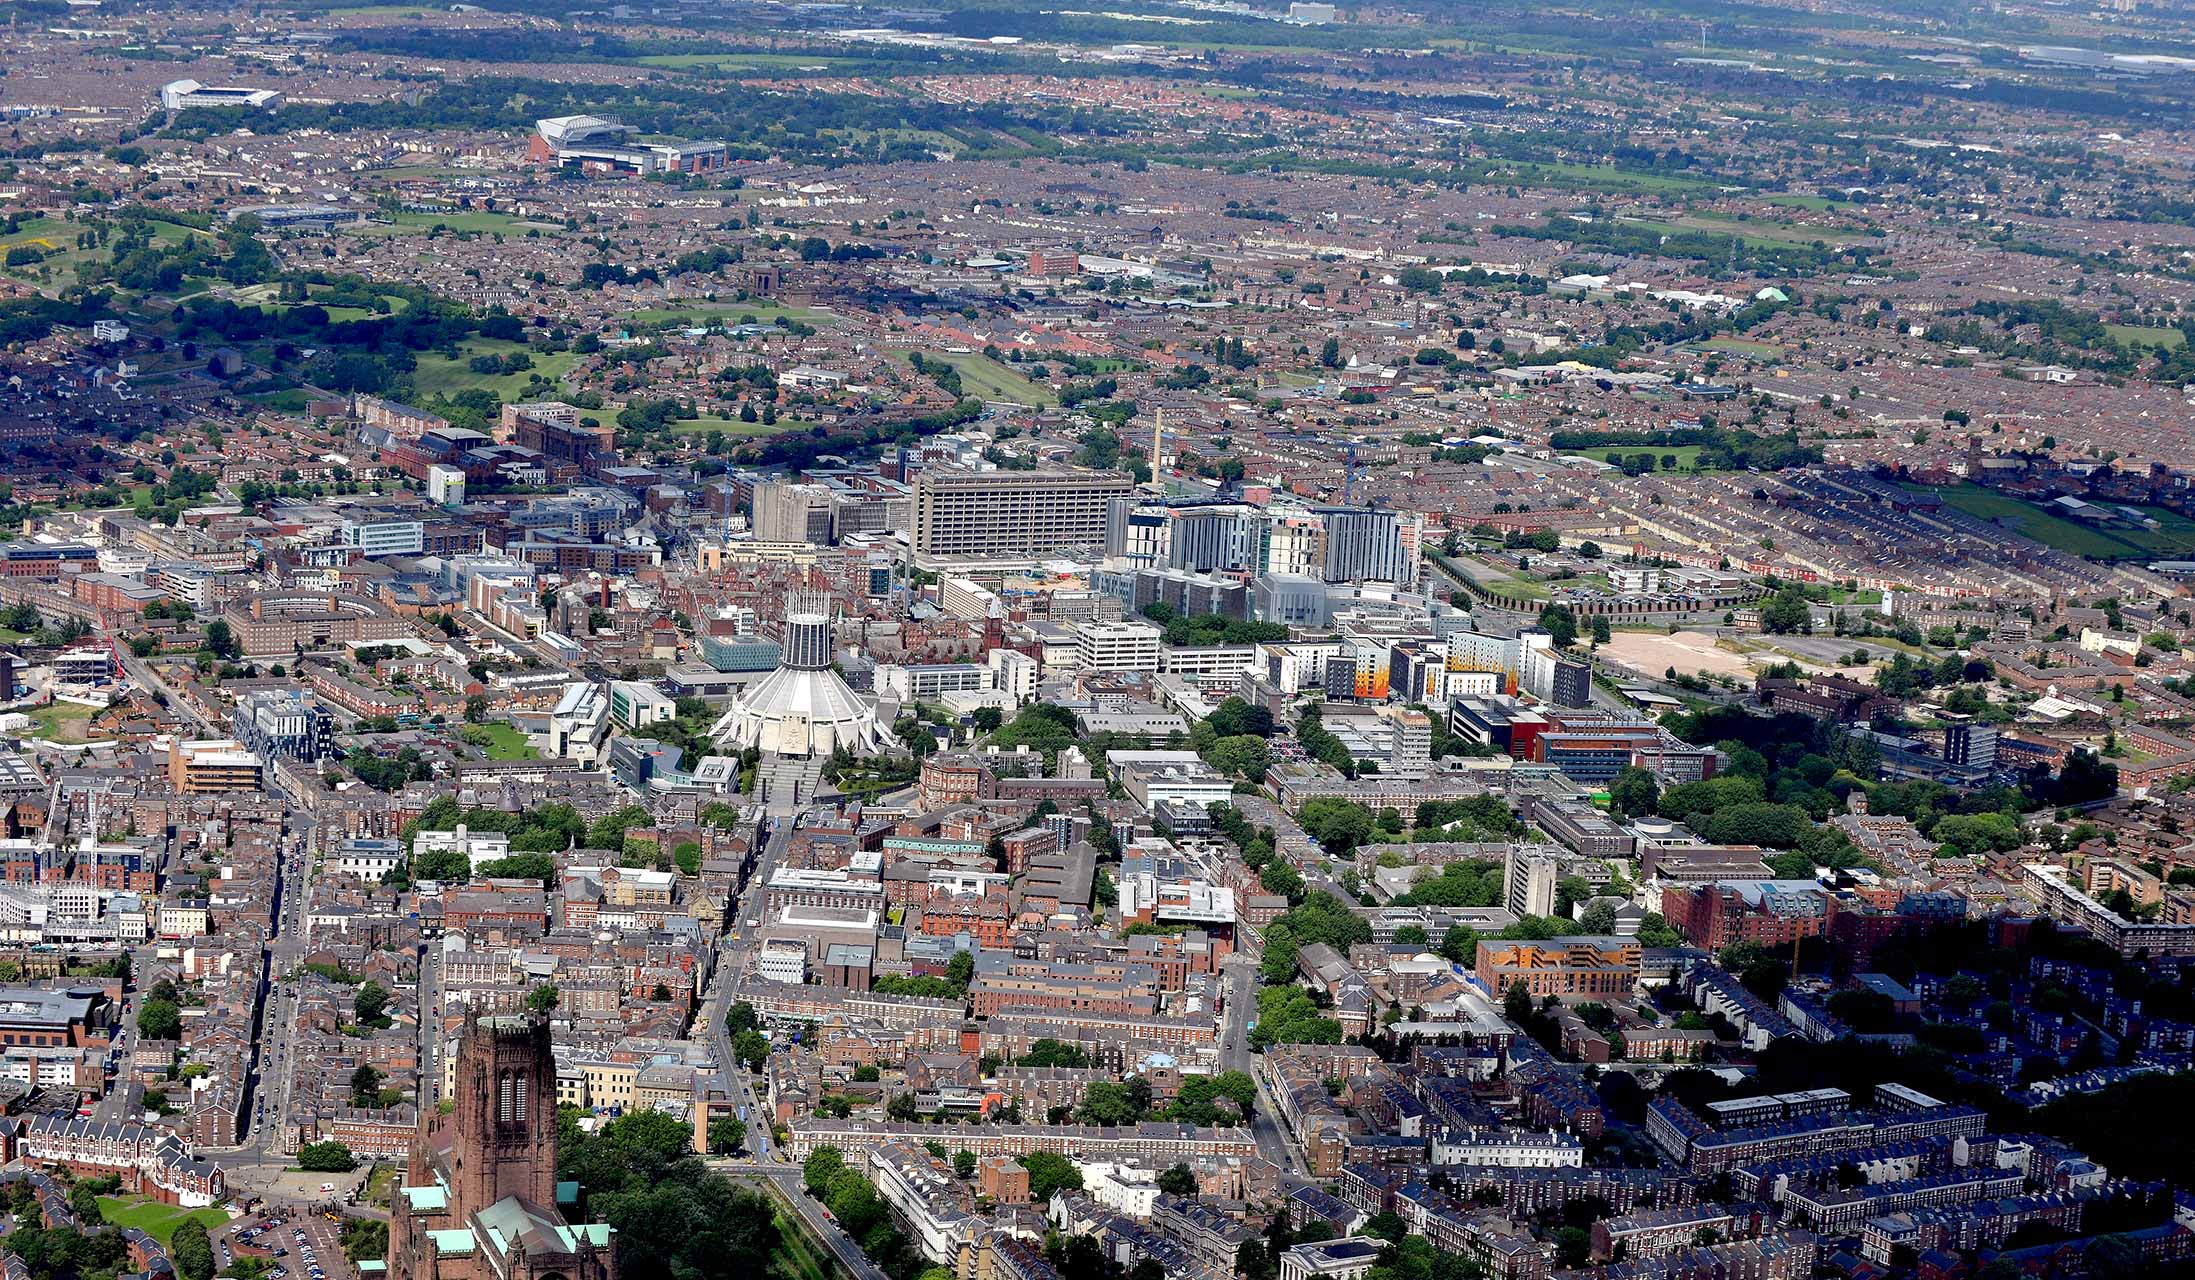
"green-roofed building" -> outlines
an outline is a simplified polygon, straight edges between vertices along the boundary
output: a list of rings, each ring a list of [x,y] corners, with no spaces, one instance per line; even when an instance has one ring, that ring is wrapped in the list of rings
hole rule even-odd
[[[469,1015],[456,1052],[454,1106],[448,1115],[426,1111],[404,1183],[394,1198],[387,1280],[617,1280],[613,1234],[608,1225],[568,1223],[562,1207],[577,1203],[577,1186],[556,1181],[555,1069],[546,1020],[538,1016],[488,1017]]]

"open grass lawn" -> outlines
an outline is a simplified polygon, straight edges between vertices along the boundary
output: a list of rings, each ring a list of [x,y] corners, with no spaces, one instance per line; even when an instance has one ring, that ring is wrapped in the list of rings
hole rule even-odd
[[[1753,341],[1724,336],[1720,336],[1693,345],[1695,349],[1741,355],[1760,360],[1780,360],[1784,353],[1784,348],[1777,344]]]
[[[284,390],[257,394],[248,398],[278,412],[291,413],[302,413],[311,401],[312,395],[302,388],[290,388]]]
[[[1743,219],[1710,213],[1687,213],[1676,219],[1677,225],[1697,230],[1739,236],[1751,247],[1781,248],[1786,247],[1809,247],[1818,241],[1831,247],[1865,242],[1872,238],[1850,230],[1832,229],[1766,219]]]
[[[2000,523],[2035,541],[2067,553],[2095,559],[2124,559],[2154,554],[2157,548],[2142,543],[2155,543],[2159,536],[2147,531],[2099,529],[2055,515],[2027,502],[1971,485],[1937,487],[1946,504],[1975,517]],[[2188,526],[2186,535],[2195,538],[2195,526]]]
[[[792,306],[773,299],[753,298],[745,301],[709,302],[687,308],[665,309],[644,309],[625,314],[624,323],[637,331],[670,326],[734,326],[744,323],[770,323],[781,317],[816,326],[832,318],[830,313],[806,307]]]
[[[1492,594],[1535,600],[1546,600],[1551,598],[1551,591],[1546,584],[1533,578],[1476,576],[1481,588]]]
[[[2152,530],[2140,528],[2114,529],[2113,536],[2155,555],[2165,558],[2184,558],[2195,554],[2195,521],[2175,512],[2156,507],[2137,507],[2159,523],[2159,528]]]
[[[1701,446],[1612,446],[1591,448],[1580,451],[1581,455],[1616,464],[1621,458],[1643,453],[1650,454],[1656,459],[1656,470],[1691,469],[1698,465]],[[1664,462],[1665,458],[1675,458],[1674,467]]]
[[[2176,349],[2185,345],[2186,337],[2184,332],[2175,328],[2154,328],[2116,324],[2105,324],[2105,328],[2111,337],[2123,346],[2136,347],[2151,347],[2161,349]]]
[[[1828,211],[1838,208],[1843,202],[1833,200],[1827,197],[1798,194],[1771,194],[1760,197],[1764,203],[1780,206],[1818,211]]]
[[[835,1280],[838,1271],[827,1254],[811,1241],[794,1215],[783,1213],[778,1216],[779,1245],[772,1255],[772,1273],[796,1280]]]
[[[383,1162],[375,1164],[370,1171],[361,1197],[371,1203],[384,1206],[389,1205],[397,1179],[402,1170],[394,1163]]]
[[[458,359],[450,360],[431,352],[420,353],[414,379],[421,397],[439,394],[447,396],[469,388],[478,387],[493,391],[506,400],[518,397],[535,373],[553,381],[571,368],[580,358],[571,352],[532,353],[533,368],[522,373],[484,374],[474,372],[468,363],[473,357],[485,354],[507,355],[527,349],[522,343],[474,338],[460,345]]]
[[[32,733],[34,737],[63,742],[83,742],[89,738],[89,722],[95,714],[95,708],[78,703],[56,702],[43,707],[32,708],[25,711],[37,726]]]
[[[76,267],[82,262],[102,260],[112,253],[110,248],[77,249],[75,242],[83,227],[61,218],[35,217],[20,220],[16,234],[0,236],[0,262],[4,262],[7,250],[22,246],[43,250],[46,255],[41,261],[0,268],[8,275],[20,279],[37,279],[41,271],[47,272],[52,287],[76,283]],[[189,238],[206,234],[184,225],[155,219],[150,224],[154,242],[164,247],[182,244]]]
[[[169,1244],[176,1229],[185,1221],[198,1220],[210,1230],[228,1221],[228,1215],[218,1208],[186,1209],[141,1197],[120,1197],[108,1196],[97,1199],[105,1223],[118,1226],[136,1228],[155,1238],[164,1246]]]
[[[387,221],[375,221],[355,225],[347,229],[358,234],[394,234],[430,231],[438,227],[453,232],[501,233],[507,235],[523,235],[530,230],[540,230],[544,235],[563,231],[560,224],[532,222],[510,214],[484,210],[450,210],[430,212],[398,212]]]
[[[539,754],[531,745],[526,735],[509,723],[495,722],[480,727],[485,728],[490,741],[484,750],[490,761],[519,761],[537,759]]]
[[[1031,381],[1013,370],[978,353],[946,353],[924,352],[926,358],[943,360],[959,371],[965,392],[988,401],[1003,401],[1039,407],[1057,404],[1057,398],[1050,388]],[[894,350],[894,357],[903,362],[907,359],[908,351]]]

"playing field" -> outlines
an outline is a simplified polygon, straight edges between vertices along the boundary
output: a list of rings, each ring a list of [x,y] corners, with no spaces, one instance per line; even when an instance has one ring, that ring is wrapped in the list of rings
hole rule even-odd
[[[1057,404],[1057,396],[1050,388],[1031,381],[1012,369],[979,353],[924,353],[926,358],[940,360],[953,366],[960,373],[963,389],[967,394],[989,401],[1003,401],[1035,407]],[[906,360],[906,351],[894,351],[897,359]]]
[[[2178,554],[2195,545],[2195,526],[2176,516],[2157,532],[2116,525],[2107,531],[2055,515],[2026,501],[1971,485],[1944,486],[1935,489],[1949,506],[1977,518],[1991,521],[2054,549],[2093,559],[2123,559],[2163,554]]]
[[[1683,446],[1644,446],[1632,447],[1616,446],[1596,447],[1578,451],[1584,456],[1611,463],[1620,463],[1620,459],[1643,453],[1652,456],[1658,470],[1687,470],[1698,466],[1701,447],[1696,445]]]
[[[554,382],[580,358],[571,352],[530,353],[533,368],[515,373],[485,374],[472,371],[469,360],[483,354],[507,355],[528,350],[522,343],[475,338],[460,345],[458,359],[452,360],[429,351],[418,355],[414,381],[422,396],[437,394],[448,395],[473,387],[489,389],[508,401],[520,396],[535,373]]]
[[[2110,336],[2122,345],[2132,347],[2150,347],[2162,349],[2176,349],[2186,344],[2186,334],[2177,328],[2156,328],[2108,323],[2103,326]]]

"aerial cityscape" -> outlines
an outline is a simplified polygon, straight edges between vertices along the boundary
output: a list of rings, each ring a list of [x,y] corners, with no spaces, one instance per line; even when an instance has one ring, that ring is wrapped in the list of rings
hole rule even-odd
[[[1649,0],[1648,4],[1158,0],[1098,12],[1015,1],[5,0],[0,63],[0,1280],[2124,1280],[2195,1273],[2195,9],[2185,0]]]

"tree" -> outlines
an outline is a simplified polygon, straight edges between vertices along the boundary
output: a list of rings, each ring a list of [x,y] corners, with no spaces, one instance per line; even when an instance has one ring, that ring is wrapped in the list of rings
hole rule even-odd
[[[1246,1280],[1272,1280],[1277,1273],[1277,1267],[1264,1239],[1254,1237],[1245,1241],[1239,1246],[1235,1262],[1235,1272]]]
[[[1595,936],[1606,936],[1616,933],[1616,909],[1612,903],[1601,901],[1590,904],[1579,917],[1579,926],[1582,933]]]
[[[1176,1164],[1163,1171],[1157,1179],[1158,1189],[1163,1193],[1183,1197],[1193,1197],[1198,1193],[1199,1184],[1192,1170],[1185,1164]]]
[[[1337,337],[1330,336],[1323,343],[1319,357],[1319,362],[1322,367],[1330,369],[1339,368],[1342,362],[1340,345]]]
[[[361,1026],[385,1027],[390,1024],[384,1013],[390,1001],[390,993],[377,982],[369,980],[360,986],[354,996],[354,1015]]]
[[[536,986],[529,991],[525,1001],[526,1008],[531,1012],[546,1014],[553,1012],[558,1006],[560,997],[558,989],[554,984],[544,983]]]
[[[1048,1201],[1055,1192],[1061,1190],[1081,1190],[1084,1184],[1082,1173],[1074,1164],[1061,1155],[1050,1152],[1033,1152],[1019,1158],[1019,1162],[1029,1173],[1031,1200],[1040,1203]]]
[[[577,1109],[559,1110],[558,1177],[578,1183],[590,1216],[612,1226],[620,1271],[628,1274],[717,1280],[770,1274],[771,1258],[780,1243],[774,1216],[767,1201],[710,1172],[693,1153],[694,1134],[689,1125],[656,1111],[621,1115],[591,1134],[580,1129]]]
[[[377,1106],[383,1078],[381,1072],[370,1064],[360,1064],[350,1076],[350,1083],[353,1105],[363,1108]]]
[[[1626,766],[1610,784],[1610,809],[1613,815],[1620,818],[1630,818],[1654,815],[1661,795],[1659,784],[1653,772],[1636,766]]]
[[[1557,1267],[1576,1268],[1584,1266],[1590,1258],[1591,1238],[1586,1229],[1565,1225],[1554,1232],[1552,1238],[1555,1250]]]
[[[759,1031],[749,1030],[738,1033],[733,1040],[733,1055],[736,1061],[746,1065],[751,1070],[760,1071],[767,1060],[770,1048],[769,1040]]]
[[[813,1151],[803,1164],[804,1185],[811,1195],[821,1196],[828,1190],[832,1181],[845,1167],[843,1155],[836,1147],[822,1146]]]
[[[648,825],[652,820],[647,811],[639,805],[625,805],[598,818],[586,831],[587,847],[600,849],[623,850],[627,828]]]
[[[299,1167],[307,1172],[349,1172],[356,1167],[355,1159],[346,1144],[333,1141],[325,1141],[306,1145],[300,1148],[297,1156]]]
[[[1811,634],[1811,614],[1809,604],[1802,589],[1792,586],[1780,591],[1760,608],[1761,627],[1765,631],[1777,634]]]
[[[1040,1038],[1030,1044],[1030,1051],[1018,1062],[1018,1066],[1087,1068],[1089,1064],[1088,1056],[1080,1046],[1048,1038]]]
[[[751,1002],[741,1001],[735,1003],[726,1011],[726,1029],[734,1034],[744,1031],[757,1029],[760,1024],[760,1017]]]
[[[956,1175],[963,1180],[973,1177],[978,1167],[978,1158],[970,1150],[962,1149],[954,1153],[951,1162]]]
[[[179,1006],[171,999],[149,998],[141,1005],[138,1014],[138,1031],[141,1039],[158,1041],[173,1040],[179,1038],[181,1021]]]
[[[1457,964],[1474,964],[1479,936],[1476,930],[1467,925],[1452,925],[1444,932],[1439,949],[1443,957]]]
[[[207,1229],[204,1223],[194,1217],[187,1218],[176,1227],[170,1241],[168,1252],[180,1280],[210,1280],[215,1271],[215,1261]]]
[[[1637,937],[1642,947],[1663,948],[1680,946],[1684,940],[1659,912],[1648,912],[1642,918]]]
[[[1590,619],[1590,639],[1595,646],[1609,644],[1612,637],[1612,628],[1606,616],[1596,615]]]
[[[347,1259],[354,1262],[385,1259],[388,1253],[388,1223],[373,1220],[353,1219],[344,1222],[339,1233],[339,1241]]]
[[[207,625],[204,631],[204,649],[227,661],[236,661],[242,657],[241,645],[234,637],[229,625],[225,620],[217,619]]]
[[[720,1116],[710,1119],[708,1134],[709,1148],[714,1154],[727,1155],[736,1153],[743,1147],[745,1138],[745,1125],[734,1116]]]
[[[1542,607],[1537,620],[1539,627],[1550,635],[1554,645],[1558,649],[1567,648],[1576,642],[1577,626],[1574,612],[1568,606],[1550,603]]]

